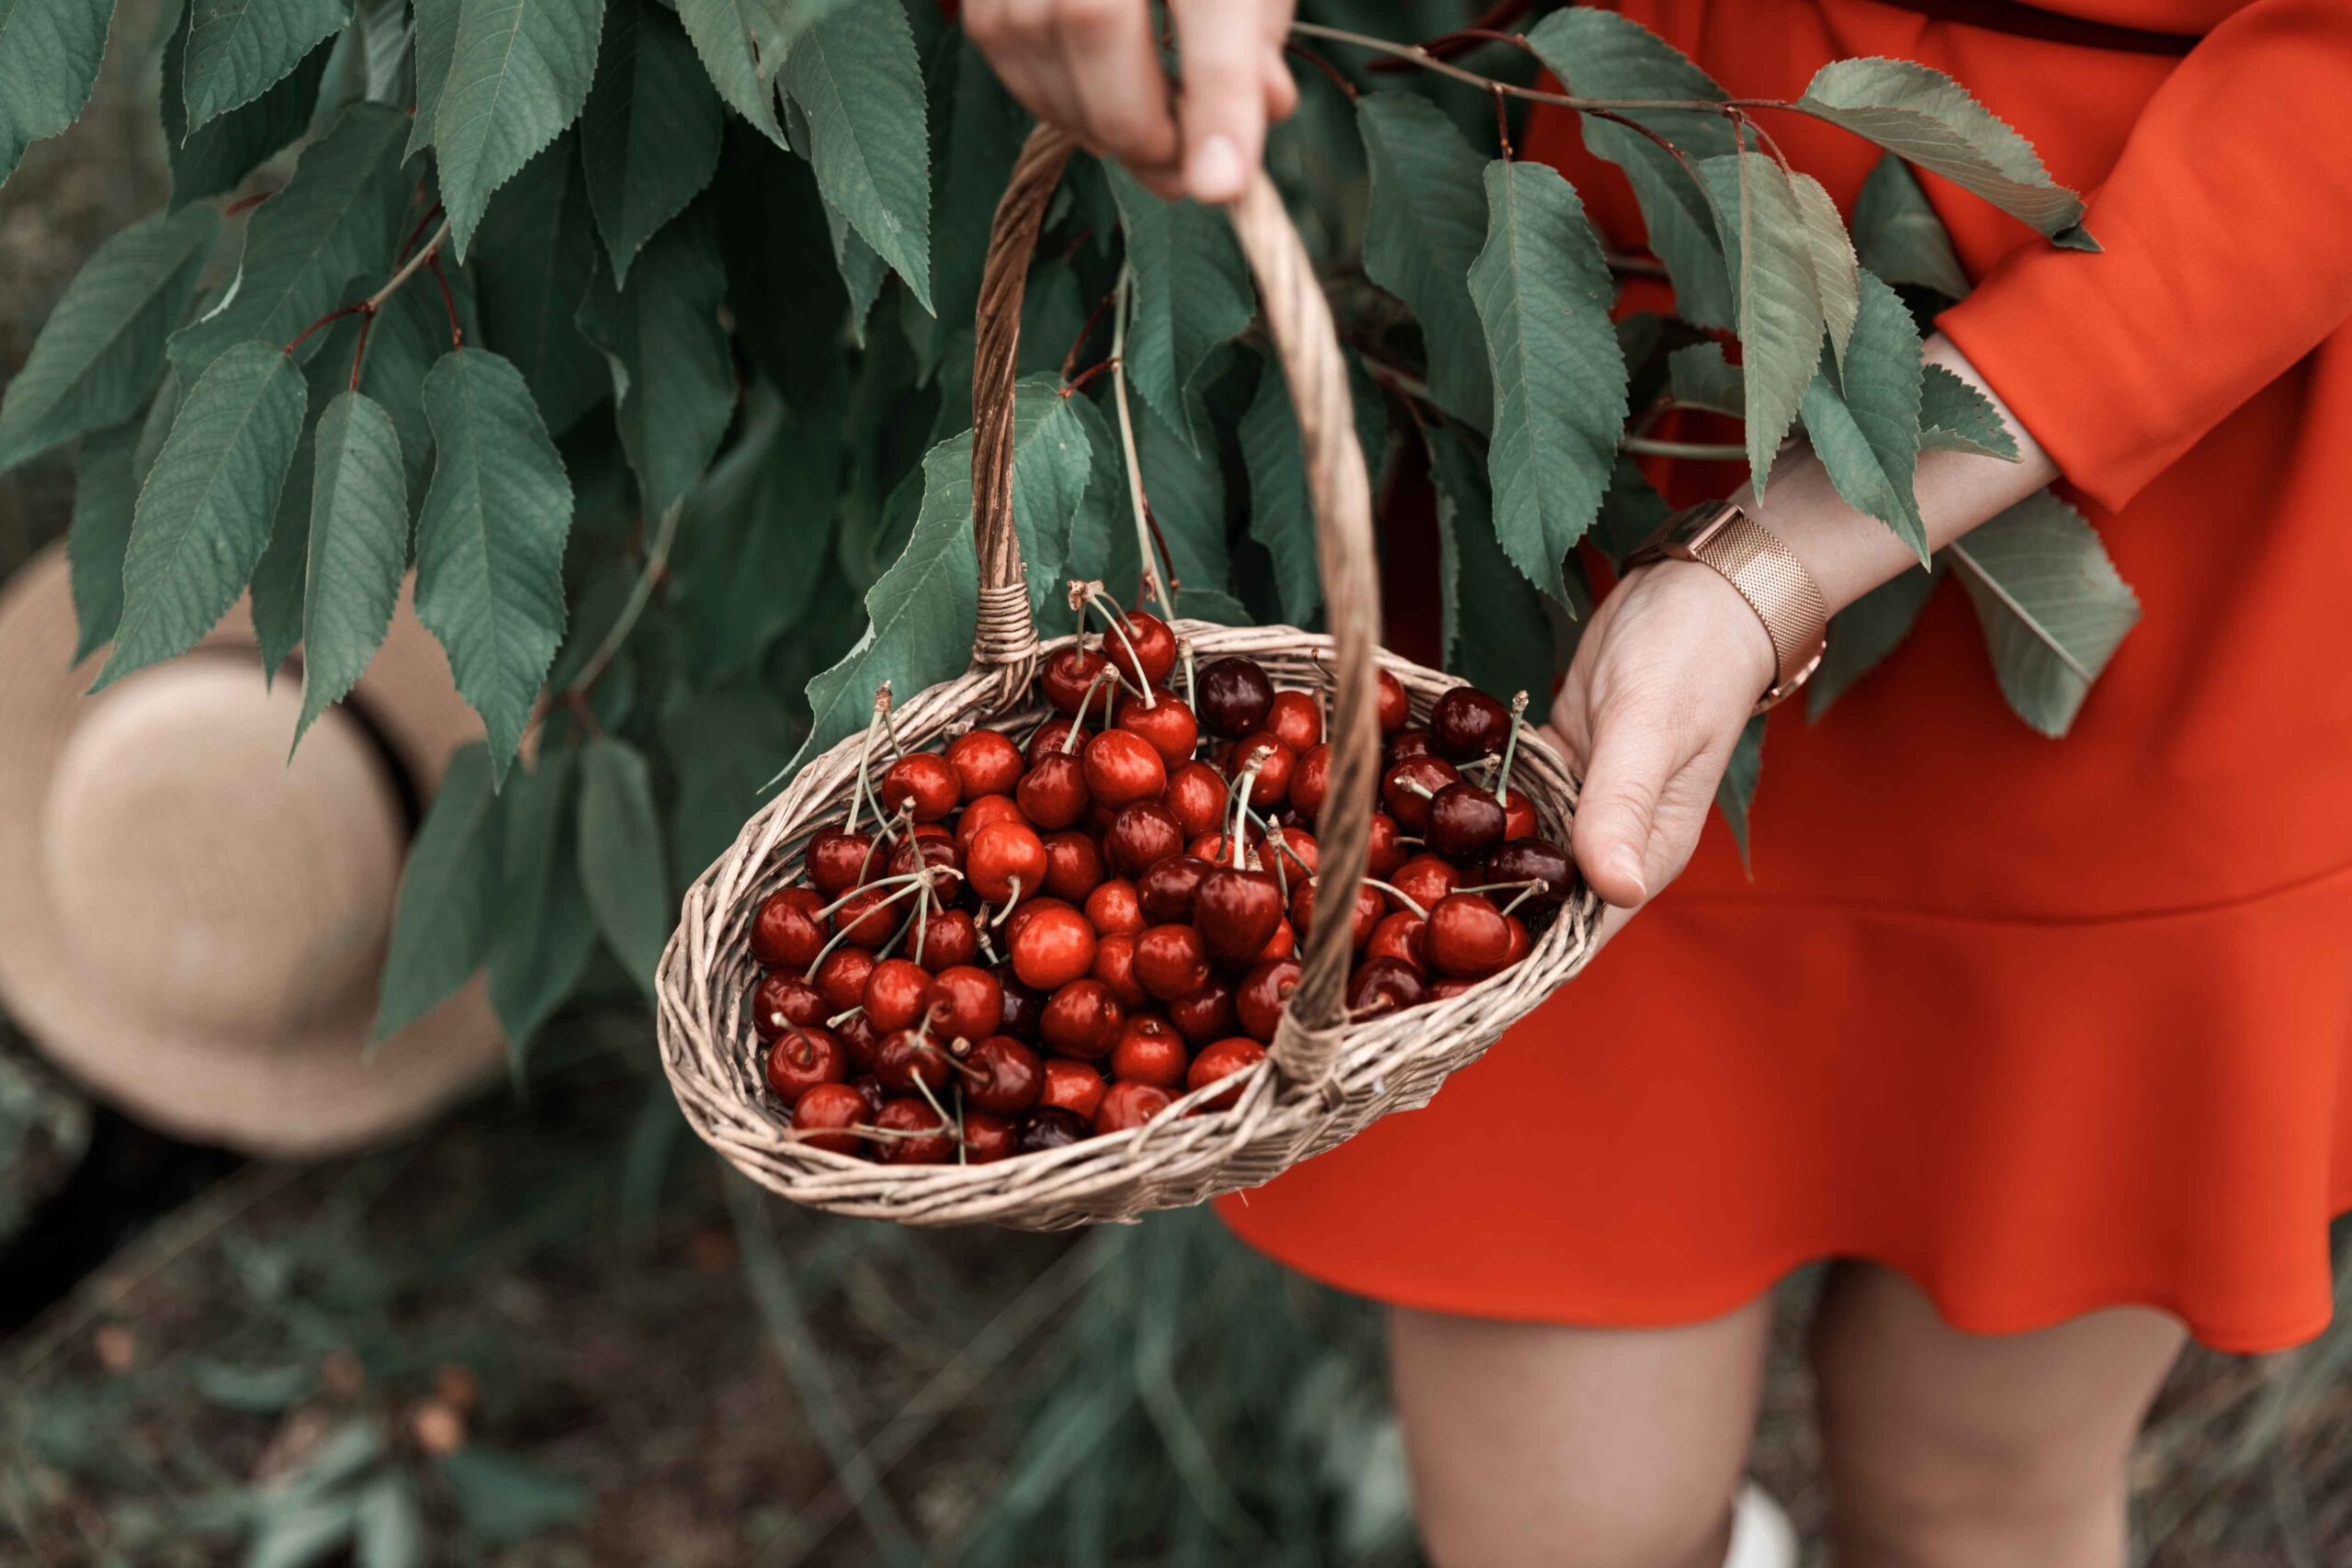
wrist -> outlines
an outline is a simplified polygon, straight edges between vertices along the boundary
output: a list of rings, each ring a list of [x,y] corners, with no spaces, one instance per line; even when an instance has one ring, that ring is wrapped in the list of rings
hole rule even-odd
[[[1721,581],[1744,607],[1771,653],[1754,711],[1760,713],[1784,699],[1810,676],[1823,657],[1829,607],[1804,562],[1778,536],[1734,502],[1713,502],[1691,507],[1668,519],[1655,536],[1630,558],[1635,566],[1666,559],[1691,564]]]
[[[1765,624],[1737,589],[1725,577],[1699,561],[1667,558],[1631,569],[1625,581],[1648,579],[1651,590],[1665,599],[1689,606],[1691,616],[1710,629],[1709,662],[1721,668],[1726,680],[1737,688],[1743,703],[1772,686],[1778,678],[1778,658]]]

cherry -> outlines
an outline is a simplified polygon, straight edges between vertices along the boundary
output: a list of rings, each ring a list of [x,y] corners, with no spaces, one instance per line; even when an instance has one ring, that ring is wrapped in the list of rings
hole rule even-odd
[[[1048,755],[1074,753],[1093,733],[1079,726],[1069,718],[1053,717],[1046,720],[1034,731],[1023,748],[1024,760],[1033,768]]]
[[[944,759],[959,778],[961,799],[968,805],[985,797],[1010,795],[1026,764],[1018,747],[1007,737],[994,729],[978,728],[953,739],[944,749]]]
[[[1104,1093],[1106,1084],[1099,1069],[1090,1062],[1059,1057],[1046,1061],[1039,1106],[1057,1109],[1091,1120]]]
[[[1325,727],[1322,713],[1315,698],[1300,691],[1283,691],[1276,693],[1262,728],[1295,752],[1303,753],[1323,742]]]
[[[985,796],[968,802],[957,818],[955,833],[958,844],[968,853],[971,842],[983,829],[999,821],[1008,821],[1023,826],[1030,825],[1013,796],[1009,794]]]
[[[1100,802],[1091,802],[1082,820],[1082,827],[1099,840],[1107,833],[1117,814],[1114,809]]]
[[[1016,907],[1005,912],[1002,933],[1008,942],[1017,941],[1023,930],[1038,915],[1051,909],[1074,912],[1067,901],[1042,895],[1035,897],[1025,898]]]
[[[822,993],[804,979],[787,973],[777,972],[765,975],[752,991],[750,1007],[753,1030],[762,1039],[772,1040],[791,1027],[821,1024],[832,1010]]]
[[[862,1154],[865,1141],[842,1130],[865,1124],[873,1114],[864,1095],[845,1083],[823,1083],[813,1086],[799,1096],[793,1108],[791,1124],[796,1131],[806,1134],[798,1140],[804,1146],[851,1156]]]
[[[849,1013],[834,1030],[857,1070],[869,1076],[878,1056],[882,1038],[861,1010]],[[874,1097],[874,1108],[878,1110],[881,1098],[877,1090]]]
[[[1167,1001],[1166,1009],[1170,1021],[1187,1040],[1196,1045],[1232,1033],[1235,1027],[1235,988],[1230,981],[1212,971],[1207,981],[1192,994]]]
[[[1453,864],[1438,857],[1425,853],[1413,856],[1388,880],[1414,903],[1425,911],[1461,885],[1460,873]]]
[[[1271,863],[1278,858],[1282,865],[1282,876],[1292,881],[1315,875],[1319,866],[1319,844],[1313,835],[1297,827],[1286,826],[1273,830],[1260,848],[1261,858]]]
[[[1090,976],[1103,983],[1124,1009],[1134,1010],[1147,1005],[1151,998],[1136,979],[1134,971],[1135,936],[1121,934],[1102,936],[1098,941],[1094,961],[1090,970]]]
[[[850,1080],[849,1086],[865,1100],[868,1117],[878,1113],[889,1096],[878,1078],[868,1071]]]
[[[1385,911],[1385,900],[1380,893],[1368,886],[1359,885],[1355,900],[1351,936],[1351,947],[1361,952],[1371,940],[1374,931]],[[1317,885],[1311,881],[1295,881],[1290,907],[1290,920],[1302,937],[1312,938]]]
[[[1497,754],[1502,750],[1511,727],[1510,714],[1505,705],[1474,687],[1464,685],[1448,690],[1436,700],[1430,716],[1430,730],[1438,753],[1456,761]]]
[[[1426,969],[1428,963],[1426,941],[1426,920],[1423,916],[1401,909],[1384,916],[1378,922],[1364,949],[1367,958],[1389,959],[1408,964],[1417,969]]]
[[[1235,989],[1235,1010],[1244,1032],[1260,1042],[1272,1041],[1287,996],[1296,987],[1303,967],[1295,960],[1285,959],[1260,964],[1250,971]]]
[[[989,1163],[1010,1157],[1019,1151],[1015,1128],[1010,1121],[983,1111],[966,1110],[962,1118],[964,1161],[969,1164]]]
[[[1289,804],[1308,820],[1318,819],[1328,795],[1330,752],[1328,744],[1317,744],[1301,754],[1290,783],[1288,794]]]
[[[1374,957],[1361,964],[1351,978],[1345,998],[1351,1017],[1363,1021],[1419,1005],[1426,998],[1427,987],[1419,971],[1398,960]]]
[[[770,1049],[765,1065],[765,1079],[769,1089],[790,1104],[816,1084],[846,1081],[850,1064],[847,1051],[831,1032],[816,1027],[796,1027],[777,1039]]]
[[[933,897],[952,900],[962,896],[965,854],[954,837],[943,829],[923,825],[902,839],[890,854],[887,868],[891,875],[905,875],[923,867],[933,871]]]
[[[1055,651],[1044,660],[1039,672],[1039,686],[1049,703],[1061,713],[1073,715],[1109,662],[1100,654],[1074,644]]]
[[[1182,852],[1183,845],[1182,829],[1172,813],[1157,802],[1139,802],[1121,808],[1105,834],[1104,848],[1113,868],[1121,875],[1135,879],[1160,860]]]
[[[868,974],[862,998],[866,1017],[876,1030],[885,1033],[913,1028],[923,1017],[932,976],[919,965],[908,960],[893,957],[876,964]]]
[[[1012,937],[1012,959],[1016,975],[1025,984],[1049,992],[1087,974],[1093,961],[1097,941],[1094,929],[1074,909],[1060,906],[1035,908]]]
[[[1150,927],[1135,938],[1132,964],[1135,981],[1153,996],[1172,1003],[1198,993],[1212,979],[1205,947],[1200,932],[1192,924],[1171,923]]]
[[[1236,656],[1218,660],[1199,671],[1195,691],[1200,717],[1213,734],[1230,739],[1245,736],[1261,727],[1274,701],[1274,688],[1261,667],[1250,659]]]
[[[1371,818],[1368,834],[1368,870],[1373,875],[1387,879],[1410,858],[1411,849],[1398,840],[1404,836],[1396,820],[1384,812],[1374,812]]]
[[[1263,872],[1226,867],[1204,878],[1194,897],[1193,921],[1211,956],[1230,964],[1255,958],[1283,920],[1284,902],[1276,878]]]
[[[1505,967],[1514,964],[1527,956],[1532,948],[1532,936],[1524,920],[1515,914],[1504,916],[1508,931],[1509,940],[1504,964]]]
[[[1077,904],[1082,902],[1105,877],[1103,856],[1096,840],[1085,833],[1068,830],[1052,834],[1044,840],[1047,862],[1043,889],[1051,896]]]
[[[1167,764],[1158,750],[1141,736],[1127,729],[1110,729],[1099,733],[1086,743],[1081,759],[1085,784],[1093,800],[1114,809],[1141,801],[1156,801],[1168,786]]]
[[[1572,886],[1572,865],[1566,853],[1548,840],[1524,836],[1510,838],[1488,854],[1478,874],[1478,880],[1485,883],[1543,882],[1548,886],[1527,894],[1525,905],[1537,908],[1554,908],[1566,898]]]
[[[1296,762],[1296,752],[1268,731],[1261,730],[1230,744],[1226,752],[1226,765],[1238,788],[1241,775],[1255,762],[1256,773],[1249,796],[1250,807],[1260,813],[1284,803]]]
[[[932,909],[924,919],[918,919],[909,936],[907,953],[910,958],[933,973],[956,965],[971,964],[978,954],[978,929],[972,914],[962,908]]]
[[[989,902],[1001,905],[1023,894],[1034,894],[1043,886],[1051,863],[1044,843],[1034,829],[1019,822],[1002,821],[989,824],[974,838],[966,857],[966,874],[974,891]]]
[[[1430,982],[1427,987],[1427,999],[1432,1003],[1451,999],[1475,988],[1478,982],[1465,979],[1443,978]]]
[[[1139,1128],[1166,1109],[1173,1100],[1167,1089],[1149,1083],[1123,1081],[1111,1084],[1094,1115],[1094,1128],[1098,1134],[1116,1134]]]
[[[1378,728],[1384,736],[1396,732],[1408,722],[1410,714],[1408,694],[1396,677],[1385,669],[1375,674],[1375,708]]]
[[[834,916],[834,931],[854,944],[876,948],[889,941],[910,907],[904,897],[893,903],[892,895],[904,889],[866,887],[845,895]]]
[[[756,913],[748,937],[752,957],[764,967],[801,969],[814,962],[826,939],[825,928],[817,917],[825,901],[813,887],[786,887],[771,896]]]
[[[1195,1091],[1248,1070],[1265,1059],[1266,1052],[1258,1041],[1231,1036],[1204,1046],[1192,1063],[1185,1077],[1186,1091]],[[1195,1109],[1197,1114],[1230,1109],[1238,1102],[1243,1086],[1236,1084],[1229,1091],[1211,1097]]]
[[[1465,780],[1445,785],[1428,802],[1426,834],[1430,849],[1456,863],[1476,862],[1504,840],[1507,823],[1505,808],[1489,791]]]
[[[965,1061],[975,1071],[963,1087],[967,1104],[1001,1116],[1017,1113],[1036,1103],[1045,1085],[1045,1062],[1033,1048],[1008,1035],[995,1034],[982,1040],[973,1047]]]
[[[948,1039],[978,1040],[993,1035],[1001,1026],[1003,1004],[1002,985],[991,972],[967,964],[944,968],[930,980],[923,996],[924,1015],[933,1029]]]
[[[925,1100],[914,1097],[891,1100],[874,1119],[875,1126],[888,1133],[933,1134],[924,1136],[895,1136],[881,1144],[881,1158],[888,1163],[904,1165],[942,1164],[950,1162],[957,1146],[954,1130],[943,1112]]]
[[[1015,1128],[1016,1149],[1023,1154],[1046,1152],[1085,1140],[1092,1134],[1091,1116],[1056,1106],[1044,1106],[1031,1111]]]
[[[1136,694],[1124,694],[1116,706],[1114,723],[1117,730],[1134,733],[1148,741],[1171,771],[1191,760],[1199,738],[1198,721],[1191,707],[1165,688],[1155,688],[1148,706]]]
[[[991,971],[999,981],[1004,994],[1000,1031],[1021,1040],[1036,1041],[1046,997],[1043,993],[1021,981],[1008,963],[997,964]]]
[[[885,1034],[876,1054],[874,1072],[886,1088],[903,1093],[916,1092],[918,1084],[935,1091],[943,1089],[956,1069],[944,1048],[916,1029],[902,1029]]]
[[[1083,817],[1091,800],[1080,759],[1056,750],[1035,761],[1016,787],[1015,799],[1023,813],[1038,827],[1056,830],[1070,828]]]
[[[1091,1059],[1105,1055],[1115,1043],[1125,1020],[1125,1010],[1106,985],[1092,978],[1079,978],[1058,988],[1049,997],[1041,1018],[1041,1033],[1045,1044],[1066,1055]]]
[[[836,949],[818,965],[812,981],[834,1013],[862,1005],[865,981],[876,963],[872,951],[860,947],[845,946]]]
[[[1165,680],[1173,668],[1177,658],[1176,637],[1164,620],[1148,612],[1135,611],[1124,616],[1125,639],[1114,632],[1104,639],[1103,654],[1137,686],[1152,686]]]
[[[1477,893],[1453,893],[1430,907],[1425,941],[1431,966],[1451,978],[1479,979],[1498,972],[1510,961],[1510,933],[1507,920],[1489,898]]]
[[[927,823],[941,820],[959,804],[962,787],[956,771],[939,754],[915,751],[900,757],[886,770],[876,793],[884,807],[893,813],[910,809],[915,822]]]
[[[1229,863],[1233,856],[1233,847],[1227,835],[1219,833],[1203,834],[1185,845],[1184,853],[1215,864]],[[1254,857],[1264,845],[1264,833],[1253,825],[1243,833],[1241,841],[1247,853]]]
[[[1384,772],[1399,762],[1420,757],[1436,755],[1430,730],[1417,726],[1408,726],[1388,736],[1383,749],[1382,764]]]
[[[1086,896],[1082,911],[1102,937],[1138,934],[1148,924],[1141,911],[1137,885],[1125,878],[1109,878]]]
[[[1285,918],[1255,955],[1255,963],[1272,962],[1293,958],[1297,953],[1297,939],[1295,930]]]
[[[1148,922],[1159,923],[1190,920],[1200,884],[1217,868],[1211,863],[1192,854],[1177,854],[1156,862],[1135,883],[1141,914]]]
[[[865,832],[849,832],[836,827],[820,829],[809,840],[803,861],[809,881],[827,900],[840,897],[863,880],[873,841]]]
[[[1166,1021],[1150,1017],[1128,1018],[1108,1060],[1111,1076],[1118,1082],[1148,1083],[1165,1089],[1175,1090],[1183,1081],[1190,1054],[1183,1040]]]
[[[1540,824],[1532,802],[1517,789],[1507,789],[1504,804],[1506,818],[1505,838],[1532,838],[1537,833]]]
[[[1172,770],[1161,801],[1176,818],[1187,839],[1217,830],[1226,815],[1229,800],[1227,782],[1213,767],[1202,761],[1187,761]]]
[[[1408,759],[1392,766],[1384,776],[1380,795],[1386,810],[1407,829],[1418,835],[1426,828],[1430,801],[1439,791],[1461,779],[1458,771],[1450,763],[1434,756]]]

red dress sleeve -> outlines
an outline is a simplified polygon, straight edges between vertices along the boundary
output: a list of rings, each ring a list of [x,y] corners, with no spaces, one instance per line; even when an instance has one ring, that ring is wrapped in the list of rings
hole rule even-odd
[[[2352,0],[2256,0],[2217,27],[2176,68],[2140,116],[2109,176],[2092,197],[2086,222],[2104,251],[2089,254],[2030,243],[2014,251],[1939,322],[2077,486],[2103,506],[2116,510],[2235,409],[2352,317]]]

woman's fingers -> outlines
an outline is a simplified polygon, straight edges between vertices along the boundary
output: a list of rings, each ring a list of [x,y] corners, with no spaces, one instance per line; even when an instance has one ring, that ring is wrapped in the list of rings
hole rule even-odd
[[[1267,0],[1170,0],[1182,82],[1180,113],[1184,193],[1202,202],[1227,202],[1239,197],[1261,156],[1268,111],[1264,61],[1272,21]]]
[[[1091,151],[1118,159],[1159,195],[1171,197],[1181,193],[1178,175],[1181,145],[1168,85],[1155,45],[1148,6],[1140,0],[1059,0],[1057,29],[1063,64],[1083,121],[1076,130]]]
[[[1688,750],[1678,743],[1679,727],[1655,704],[1635,699],[1606,704],[1593,716],[1588,765],[1573,823],[1571,850],[1589,884],[1610,904],[1630,908],[1645,902],[1650,895],[1651,850],[1662,795],[1689,759]]]

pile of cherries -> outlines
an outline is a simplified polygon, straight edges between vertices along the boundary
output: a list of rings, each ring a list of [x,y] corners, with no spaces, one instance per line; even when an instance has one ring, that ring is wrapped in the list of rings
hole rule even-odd
[[[773,894],[753,918],[749,947],[765,971],[750,999],[752,1024],[766,1045],[765,1078],[808,1145],[901,1164],[991,1161],[1141,1126],[1172,1102],[1261,1062],[1301,969],[1298,953],[1318,911],[1317,825],[1327,807],[1331,757],[1317,697],[1275,687],[1256,660],[1227,657],[1198,669],[1162,619],[1111,610],[1111,635],[1058,649],[1038,677],[1054,714],[1022,739],[982,728],[955,737],[941,752],[902,753],[806,852],[804,880]],[[1384,671],[1376,700],[1384,747],[1379,809],[1371,818],[1370,875],[1348,914],[1356,962],[1345,993],[1351,1018],[1364,1021],[1455,995],[1523,958],[1532,944],[1528,920],[1549,915],[1570,886],[1567,855],[1538,834],[1532,804],[1508,784],[1521,712],[1465,685],[1442,694],[1424,726],[1411,723],[1406,691]],[[1238,1085],[1201,1100],[1195,1113],[1235,1104]],[[1182,653],[1184,695],[1170,689]]]

